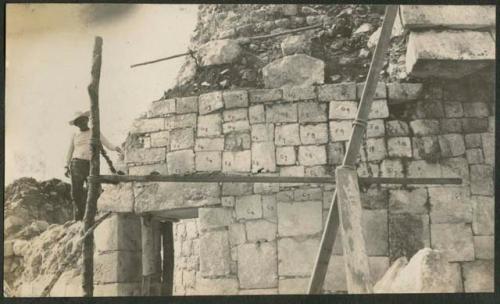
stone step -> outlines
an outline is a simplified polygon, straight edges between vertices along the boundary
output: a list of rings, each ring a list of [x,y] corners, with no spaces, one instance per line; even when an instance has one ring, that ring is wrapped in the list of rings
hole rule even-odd
[[[448,78],[457,79],[481,69],[490,64],[494,64],[495,58],[495,43],[489,31],[450,30],[442,31],[431,30],[422,32],[410,32],[406,56],[406,70],[409,75],[422,78],[433,77]]]
[[[495,6],[467,5],[402,5],[400,11],[403,24],[405,28],[410,30],[419,29],[440,28],[465,29],[474,29],[492,27],[496,26]]]

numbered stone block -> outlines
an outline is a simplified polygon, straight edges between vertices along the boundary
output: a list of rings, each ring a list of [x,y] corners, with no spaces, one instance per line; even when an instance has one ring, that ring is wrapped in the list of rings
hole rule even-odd
[[[222,92],[212,92],[200,95],[198,100],[199,106],[199,113],[202,115],[210,113],[218,110],[224,107],[224,105],[222,97]]]
[[[222,118],[220,113],[214,113],[216,114],[202,115],[198,117],[197,133],[197,137],[212,137],[217,136],[222,134]]]
[[[387,136],[392,137],[408,136],[410,134],[409,131],[409,127],[407,122],[399,120],[392,120],[386,122],[386,127],[385,127],[387,135]]]
[[[274,124],[255,124],[251,126],[251,138],[253,142],[260,142],[271,141],[271,143],[274,139]]]
[[[333,101],[329,103],[329,119],[344,120],[354,119],[356,116],[357,111],[358,103],[354,101]]]
[[[377,120],[369,120],[367,126],[366,132],[366,136],[369,138],[378,137],[382,137],[385,135],[385,131],[384,120],[380,119],[375,119]]]
[[[213,138],[196,138],[195,147],[194,146],[195,151],[220,151],[224,150],[224,138],[222,137],[215,137]]]
[[[232,122],[244,120],[248,120],[248,112],[246,108],[237,108],[239,109],[235,109],[225,110],[223,112],[223,118],[224,122]]]
[[[196,155],[195,161],[195,165],[196,171],[220,171],[221,169],[221,165],[222,161],[221,152],[197,152]]]
[[[251,168],[251,153],[250,149],[245,151],[229,152],[223,152],[222,157],[222,172],[250,172]]]
[[[326,146],[300,146],[298,153],[298,159],[300,164],[304,166],[310,166],[326,164]]]
[[[283,147],[277,147],[276,150],[276,161],[278,165],[293,165],[296,163],[296,159],[295,148],[292,146],[287,146]]]
[[[248,105],[248,92],[244,90],[240,90],[236,91],[224,91],[223,94],[223,98],[224,104],[226,109],[247,107]]]
[[[251,152],[252,156],[252,172],[256,173],[257,172],[272,172],[276,171],[275,147],[273,142],[257,142],[252,144],[252,148]]]
[[[348,120],[344,120],[346,121],[332,121],[329,123],[330,131],[330,141],[334,142],[343,141],[348,141],[350,138],[352,131],[352,121]]]
[[[264,123],[265,121],[265,116],[264,105],[260,104],[256,105],[254,105],[249,107],[249,118],[250,124],[260,123]]]
[[[356,100],[356,83],[342,83],[340,84],[329,84],[323,85],[318,87],[318,99],[321,101],[331,101],[335,100],[337,101],[352,100]]]
[[[181,150],[179,151],[171,152],[167,153],[167,169],[169,174],[186,174],[195,172],[194,157],[194,152],[191,150]]]
[[[296,122],[298,118],[297,117],[297,104],[278,104],[267,107],[266,114],[266,122],[277,123]]]
[[[391,137],[393,138],[388,138],[387,141],[388,153],[390,157],[394,157],[411,158],[412,156],[412,152],[411,141],[409,137]]]
[[[324,144],[328,142],[328,128],[326,123],[311,125],[300,125],[300,135],[301,143],[305,145],[314,144]]]
[[[181,114],[184,113],[194,113],[198,111],[198,96],[191,96],[189,97],[185,97],[176,99],[176,112]]]
[[[262,218],[262,202],[261,195],[250,195],[248,196],[236,197],[235,207],[236,217],[238,220],[243,219],[255,219]]]
[[[173,151],[180,150],[189,149],[194,147],[194,130],[191,128],[188,128],[184,129],[178,129],[170,131],[170,150]]]
[[[281,146],[300,145],[300,140],[299,125],[297,124],[282,124],[284,125],[279,125],[275,127],[275,143],[277,146]]]

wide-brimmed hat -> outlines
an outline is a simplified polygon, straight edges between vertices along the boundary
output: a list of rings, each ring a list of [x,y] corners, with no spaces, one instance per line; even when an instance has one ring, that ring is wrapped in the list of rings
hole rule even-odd
[[[78,111],[74,113],[72,120],[69,121],[70,126],[71,125],[74,125],[75,120],[76,120],[81,117],[89,117],[90,115],[90,111]]]

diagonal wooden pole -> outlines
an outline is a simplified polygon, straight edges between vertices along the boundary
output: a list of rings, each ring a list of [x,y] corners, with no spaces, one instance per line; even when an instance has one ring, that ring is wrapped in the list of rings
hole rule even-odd
[[[398,10],[398,5],[387,5],[386,10],[379,40],[374,53],[359,105],[352,133],[348,144],[343,162],[343,167],[354,168],[356,159],[361,145],[366,127],[368,115],[371,108],[373,98],[378,82],[378,78],[384,62],[385,53],[388,48],[390,41],[392,29]],[[339,213],[337,201],[337,189],[334,193],[322,237],[319,250],[314,264],[308,289],[308,294],[317,294],[321,293],[332,251],[339,225]]]
[[[91,82],[88,87],[88,91],[90,99],[91,136],[91,149],[90,176],[100,176],[100,164],[99,160],[100,152],[100,132],[99,109],[99,100],[98,96],[102,57],[102,46],[103,42],[102,38],[97,36],[95,39],[93,54],[93,59],[91,73]],[[84,239],[83,246],[83,282],[82,280],[83,294],[86,297],[93,297],[93,251],[94,238],[92,232]],[[89,179],[89,183],[87,199],[84,220],[84,231],[88,231],[94,225],[95,217],[97,210],[97,201],[100,191],[100,184],[98,180]]]

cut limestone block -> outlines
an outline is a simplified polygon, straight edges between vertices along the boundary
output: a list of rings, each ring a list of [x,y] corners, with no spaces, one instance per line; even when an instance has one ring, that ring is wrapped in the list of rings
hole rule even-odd
[[[322,201],[308,201],[310,202],[284,203],[277,203],[278,227],[278,232],[280,236],[289,236],[315,234],[321,232],[322,228]]]
[[[440,293],[459,292],[463,291],[459,264],[455,263],[449,263],[441,252],[429,248],[425,248],[416,253],[406,266],[404,260],[394,263],[381,280],[375,285],[374,289],[375,293]]]
[[[310,275],[319,246],[319,239],[312,239],[300,240],[292,238],[282,238],[278,240],[278,272],[280,276],[303,276]]]
[[[420,29],[443,28],[460,29],[478,29],[490,27],[495,27],[496,22],[495,15],[495,6],[479,5],[401,5],[401,15],[403,26],[408,30]]]
[[[452,262],[459,261],[471,261],[475,259],[472,231],[471,226],[461,223],[455,224],[431,224],[431,235],[432,247],[442,251],[445,255],[448,261]]]
[[[410,33],[406,56],[406,69],[409,75],[420,78],[433,77],[437,77],[457,79],[465,76],[494,63],[495,57],[495,42],[489,32],[469,31],[443,31],[439,32],[432,30],[433,31],[415,32]]]
[[[462,267],[463,271],[465,292],[494,292],[494,260],[478,260],[473,262],[463,263]]]
[[[103,185],[103,191],[99,197],[98,202],[98,207],[99,211],[126,212],[133,212],[134,200],[134,195],[133,190],[132,183],[121,183],[116,185]]]
[[[409,258],[415,254],[419,250],[425,247],[430,247],[429,216],[425,214],[399,213],[398,214],[389,214],[389,256],[392,262],[393,261],[403,256]]]
[[[219,276],[228,275],[230,272],[230,252],[228,231],[224,230],[206,232],[200,239],[200,269],[201,275],[205,277],[214,276]]]
[[[309,86],[315,84],[322,84],[324,81],[324,75],[325,63],[321,60],[302,54],[296,54],[294,55],[286,56],[280,59],[274,61],[265,66],[262,70],[263,80],[266,88],[276,88],[284,86]]]
[[[278,286],[278,279],[276,242],[263,242],[261,243],[255,243],[245,244],[238,246],[238,276],[240,284],[240,288],[270,288]]]

